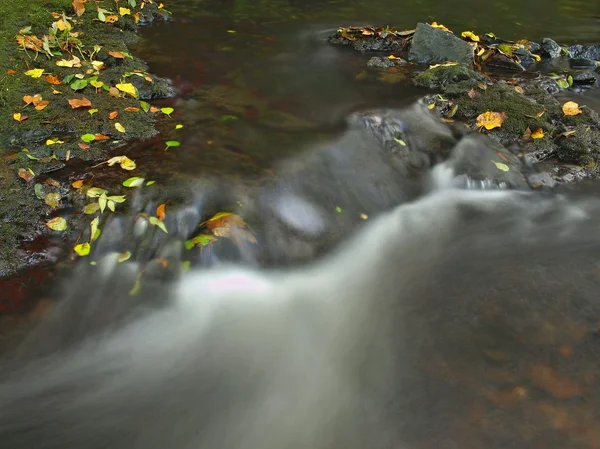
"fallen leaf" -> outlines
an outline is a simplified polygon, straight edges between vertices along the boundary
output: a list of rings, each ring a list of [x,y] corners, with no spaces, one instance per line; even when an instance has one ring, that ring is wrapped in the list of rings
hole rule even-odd
[[[83,210],[84,214],[86,214],[90,215],[96,213],[100,208],[100,207],[99,203],[95,202],[94,203],[90,203],[85,206]]]
[[[87,190],[86,195],[91,198],[95,198],[99,197],[104,194],[104,196],[107,192],[106,190],[101,188],[96,187],[92,187]]]
[[[8,69],[7,72],[7,74],[12,75],[14,75],[18,73],[16,70],[12,69]]]
[[[105,17],[105,23],[113,23],[118,21],[119,19],[120,18],[116,15],[109,15]]]
[[[116,156],[105,162],[110,166],[111,166],[117,163],[125,170],[132,170],[136,168],[136,165],[134,161],[130,159],[126,156]]]
[[[61,217],[57,217],[55,218],[50,220],[46,222],[46,226],[51,229],[57,231],[63,231],[67,229],[67,222],[65,218]]]
[[[514,86],[514,90],[518,93],[520,94],[524,94],[525,91],[524,90],[521,86]]]
[[[41,77],[44,72],[44,69],[31,69],[23,73],[34,78],[38,78]]]
[[[115,87],[110,87],[109,90],[109,96],[115,97],[119,98],[120,96],[119,90]]]
[[[144,178],[138,177],[130,177],[121,184],[125,187],[133,188],[134,187],[138,187],[142,186],[145,180]]]
[[[241,238],[253,243],[257,243],[256,239],[251,232],[246,229],[248,226],[242,218],[235,214],[228,212],[220,212],[215,215],[204,223],[204,224],[215,236],[235,239],[236,238]]]
[[[539,128],[537,129],[531,133],[531,138],[534,139],[540,139],[544,137],[544,132],[542,128]]]
[[[124,109],[127,112],[137,112],[141,109],[137,107],[128,107]]]
[[[34,178],[35,174],[31,169],[19,168],[17,173],[19,177],[23,179],[27,182],[29,182]]]
[[[506,118],[506,114],[503,112],[494,112],[488,111],[479,115],[476,120],[476,127],[484,127],[488,130],[495,129],[493,128],[501,127],[503,123]]]
[[[468,94],[469,98],[473,99],[477,94],[477,92],[472,88],[468,91],[467,96]]]
[[[164,221],[166,214],[166,210],[165,212],[166,207],[166,203],[163,203],[159,205],[156,210],[156,214],[157,218],[161,221]]]
[[[44,199],[45,203],[49,206],[53,208],[55,208],[59,205],[61,197],[59,193],[55,192],[51,192],[46,195]]]
[[[70,105],[72,109],[84,107],[91,107],[92,105],[91,101],[86,98],[87,97],[83,97],[80,99],[76,98],[70,99],[67,100]]]
[[[122,124],[121,124],[118,122],[117,121],[114,125],[115,129],[120,132],[123,133],[127,132],[126,131]]]
[[[431,26],[435,28],[442,29],[442,30],[447,32],[452,33],[452,31],[443,25],[436,22],[432,22],[431,25]]]
[[[39,111],[40,110],[42,110],[48,106],[49,102],[48,100],[40,100],[34,104],[34,108]]]
[[[189,250],[196,246],[204,247],[209,245],[217,239],[213,235],[201,234],[185,242],[185,249]]]
[[[123,7],[119,7],[119,14],[122,16],[129,15],[131,14],[131,10],[127,8]]]
[[[118,115],[118,111],[114,110],[116,111],[112,111],[108,114],[108,118],[112,120],[113,119],[117,117]]]
[[[49,146],[57,144],[64,144],[64,141],[63,141],[59,139],[47,139],[45,143],[48,147]]]
[[[94,135],[94,139],[98,141],[103,140],[109,140],[110,138],[109,136],[102,134],[97,133],[95,134]]]
[[[91,147],[91,146],[85,143],[79,143],[77,144],[80,149],[86,151],[90,149]]]
[[[90,242],[92,242],[96,240],[100,235],[101,234],[101,230],[99,228],[99,217],[95,217],[90,223],[90,233],[91,237],[90,238]]]
[[[61,82],[56,75],[46,75],[44,78],[48,83],[54,85],[58,85],[62,84]]]
[[[163,232],[168,233],[168,231],[165,224],[156,217],[150,217],[149,219],[149,223],[160,228]]]
[[[136,88],[133,84],[129,83],[120,83],[116,85],[117,89],[130,95],[135,98],[138,98],[139,94]]]
[[[85,4],[86,0],[73,0],[72,4],[75,13],[79,18],[85,11]]]
[[[461,37],[469,39],[474,42],[479,42],[480,40],[479,36],[474,33],[471,31],[465,31],[461,33]]]
[[[95,140],[95,135],[93,134],[87,133],[89,134],[85,134],[80,137],[81,139],[82,140],[87,143],[91,142]]]
[[[81,67],[81,61],[78,57],[73,55],[72,59],[70,60],[62,59],[56,62],[56,65],[62,67],[78,68]]]
[[[164,107],[159,109],[164,114],[170,117],[170,114],[174,112],[174,109],[171,107]]]
[[[167,148],[174,147],[178,147],[180,146],[180,142],[178,141],[166,141],[166,146],[165,151],[169,149]]]
[[[508,172],[509,170],[509,166],[503,163],[495,161],[492,161],[498,169],[504,172]]]
[[[176,130],[181,129],[185,126],[182,124],[176,124],[175,128]]]
[[[13,116],[14,120],[21,122],[26,120],[30,117],[29,116],[23,115],[20,113],[14,113]]]
[[[74,251],[81,257],[89,255],[89,254],[91,250],[91,245],[88,243],[81,243],[83,244],[79,244],[74,247]]]
[[[563,104],[562,109],[563,112],[565,116],[572,116],[577,115],[582,113],[582,111],[577,103],[572,101],[570,101]]]
[[[82,180],[76,180],[70,185],[74,188],[78,189],[82,187],[84,183],[84,181]]]
[[[149,110],[152,113],[156,113],[160,111],[160,108],[159,108],[155,106],[151,106]]]
[[[116,51],[108,51],[108,54],[113,57],[119,59],[124,59],[125,57],[125,56],[122,52]]]
[[[569,137],[575,134],[576,132],[576,130],[568,130],[564,132],[557,135],[557,137]]]

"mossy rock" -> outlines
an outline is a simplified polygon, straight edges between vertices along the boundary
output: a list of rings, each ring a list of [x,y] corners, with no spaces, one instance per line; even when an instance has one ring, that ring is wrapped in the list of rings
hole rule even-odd
[[[416,74],[413,78],[413,83],[417,86],[432,89],[440,90],[444,93],[456,95],[467,92],[478,84],[486,81],[486,77],[463,64],[454,64],[452,65],[441,65]]]

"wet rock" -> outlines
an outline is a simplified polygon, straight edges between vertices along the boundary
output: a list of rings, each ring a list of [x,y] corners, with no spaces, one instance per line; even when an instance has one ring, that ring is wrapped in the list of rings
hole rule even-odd
[[[559,138],[557,142],[558,147],[557,154],[559,158],[565,161],[573,161],[581,165],[596,164],[600,158],[600,130],[598,126],[592,127],[584,123],[580,123],[575,128],[575,133],[569,137]]]
[[[521,72],[526,70],[523,65],[510,58],[505,55],[499,53],[495,53],[492,57],[487,60],[485,66],[491,68],[506,71]]]
[[[408,62],[400,58],[392,59],[385,57],[381,57],[375,56],[370,58],[367,64],[368,67],[381,68],[389,68],[408,64],[406,63]]]
[[[598,62],[592,59],[584,58],[570,58],[569,63],[570,67],[576,69],[584,69],[593,70],[600,66]]]
[[[465,180],[469,181],[465,187],[475,188],[479,184],[483,189],[490,185],[502,188],[527,189],[529,186],[522,172],[523,167],[519,159],[498,143],[484,136],[476,134],[470,134],[461,139],[452,151],[447,163],[451,165],[457,174],[466,176]]]
[[[10,137],[9,141],[11,145],[20,146],[26,146],[35,143],[43,142],[50,137],[52,133],[50,129],[44,128],[34,128],[23,132],[14,134]]]
[[[176,94],[176,89],[172,84],[171,80],[158,77],[152,77],[153,81],[151,82],[142,77],[139,77],[131,77],[131,83],[135,86],[138,91],[140,100],[151,100],[173,98]]]
[[[430,64],[443,63],[449,61],[453,61],[465,64],[473,64],[474,49],[469,43],[457,37],[453,34],[431,26],[425,23],[418,23],[415,33],[413,37],[408,55],[408,61],[426,64]]]
[[[546,172],[539,173],[533,173],[527,176],[527,181],[530,186],[535,189],[540,188],[550,188],[554,187],[557,183],[550,173]]]
[[[553,40],[549,38],[543,38],[541,45],[544,52],[550,56],[550,58],[557,58],[561,56],[562,52],[562,47],[557,43]]]
[[[584,58],[593,60],[600,61],[600,44],[586,45],[577,44],[566,48],[572,58]]]
[[[573,79],[573,83],[576,84],[590,85],[596,83],[597,78],[593,71],[589,70],[576,70],[578,71],[573,71],[569,73]]]
[[[439,66],[416,74],[413,78],[413,83],[420,87],[425,87],[431,89],[438,89],[445,93],[458,94],[467,92],[479,83],[486,81],[486,77],[463,64],[455,64],[457,65]]]
[[[349,39],[343,36],[341,32],[338,31],[327,39],[332,44],[349,46],[353,47],[355,50],[363,52],[373,51],[384,52],[397,52],[402,51],[405,45],[405,40],[391,35],[383,37],[378,36],[370,37],[362,37],[359,39]]]

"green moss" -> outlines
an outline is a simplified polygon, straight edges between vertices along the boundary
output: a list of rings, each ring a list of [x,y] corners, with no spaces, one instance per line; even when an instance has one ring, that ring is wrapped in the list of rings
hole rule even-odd
[[[600,156],[600,130],[581,124],[577,124],[574,135],[566,138],[560,138],[557,140],[558,148],[557,154],[562,160],[575,162],[581,165],[586,165],[593,162],[598,163]]]
[[[420,87],[425,87],[431,89],[438,89],[445,93],[452,94],[457,94],[464,93],[474,87],[479,83],[484,81],[485,77],[479,73],[475,72],[465,65],[461,64],[455,65],[439,66],[416,74],[413,78],[414,84]]]

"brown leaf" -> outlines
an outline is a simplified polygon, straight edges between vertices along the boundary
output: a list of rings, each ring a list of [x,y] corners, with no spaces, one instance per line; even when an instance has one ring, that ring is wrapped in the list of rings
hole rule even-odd
[[[73,0],[72,4],[75,13],[79,18],[85,11],[85,4],[86,0]]]
[[[257,243],[256,239],[250,231],[246,229],[248,224],[239,216],[229,212],[220,212],[215,215],[205,223],[206,226],[215,236],[229,238],[235,240],[240,238],[251,242],[252,243]]]
[[[118,115],[118,111],[114,110],[116,111],[112,111],[108,114],[108,118],[112,120],[113,119],[117,117]]]
[[[106,135],[97,133],[99,134],[94,134],[95,140],[97,141],[102,140],[106,140],[110,139],[110,137]]]
[[[90,149],[91,147],[90,145],[83,143],[78,143],[78,147],[83,150],[85,151]]]
[[[35,175],[31,169],[19,168],[18,171],[18,176],[23,179],[27,182],[29,182],[33,179]]]
[[[165,212],[166,207],[166,203],[163,203],[159,205],[156,210],[156,214],[157,218],[161,221],[164,221],[166,214],[166,210]]]
[[[119,59],[125,59],[126,56],[121,52],[117,51],[108,51],[108,54],[113,57]]]
[[[67,100],[73,109],[77,108],[86,107],[91,107],[92,103],[87,98],[83,97],[80,99],[76,98],[70,99]]]
[[[14,75],[18,73],[16,70],[12,69],[8,69],[7,72],[7,74],[12,75]]]
[[[110,87],[109,91],[109,95],[113,97],[120,97],[120,93],[118,89],[115,87]]]
[[[39,102],[35,103],[34,104],[34,108],[37,110],[43,110],[49,103],[49,101],[47,100],[40,100]]]
[[[63,84],[61,82],[56,75],[47,75],[43,78],[50,84],[57,85]]]
[[[556,398],[561,399],[567,399],[583,395],[581,388],[573,381],[559,374],[549,366],[541,365],[534,365],[531,371],[532,379],[535,385],[549,393]]]
[[[137,107],[128,107],[124,109],[125,111],[130,112],[137,112],[141,109]]]

